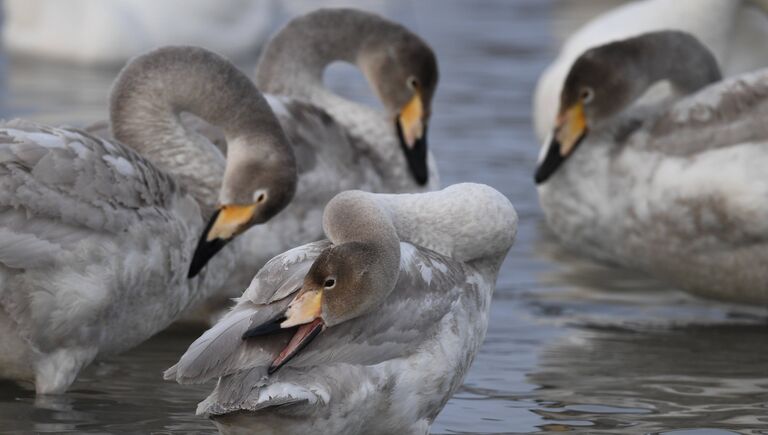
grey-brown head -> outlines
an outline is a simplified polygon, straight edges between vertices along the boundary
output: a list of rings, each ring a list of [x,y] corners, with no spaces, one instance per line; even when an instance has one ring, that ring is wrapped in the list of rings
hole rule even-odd
[[[271,333],[287,328],[297,328],[291,341],[273,362],[269,370],[273,372],[282,366],[325,329],[369,313],[382,303],[395,287],[398,278],[399,258],[399,249],[395,252],[373,242],[361,242],[353,241],[330,247],[323,251],[316,259],[305,277],[301,290],[291,302],[286,312],[266,324],[251,329],[244,334],[244,339]]]
[[[364,314],[377,306],[393,290],[398,274],[387,270],[381,270],[379,257],[385,255],[375,244],[362,242],[348,242],[327,249],[316,259],[306,277],[302,289],[303,296],[317,294],[321,302],[319,312],[306,311],[304,305],[299,303],[298,298],[289,309],[287,318],[288,324],[302,321],[307,313],[322,318],[324,324],[330,327]],[[292,318],[293,313],[299,317]]]
[[[358,62],[389,115],[394,121],[396,131],[413,176],[419,184],[424,184],[428,181],[427,156],[427,130],[430,117],[432,100],[437,86],[439,77],[437,61],[433,51],[421,38],[401,26],[392,24],[394,30],[368,42],[363,45]]]
[[[427,157],[427,128],[430,118],[432,101],[438,81],[438,66],[434,52],[425,41],[405,27],[372,13],[348,8],[330,8],[318,10],[292,20],[267,44],[257,67],[256,78],[260,88],[277,93],[307,94],[322,86],[322,75],[325,68],[334,61],[345,61],[355,64],[361,69],[385,108],[397,133],[413,177],[421,186],[428,182]]]
[[[110,109],[112,131],[117,139],[148,155],[162,155],[164,150],[153,149],[160,144],[181,149],[187,146],[191,154],[196,151],[191,139],[179,133],[187,131],[179,124],[179,114],[184,111],[194,114],[223,129],[228,145],[227,160],[216,211],[205,230],[195,251],[189,273],[190,277],[195,276],[211,257],[235,236],[251,226],[271,219],[291,201],[296,187],[296,165],[293,152],[283,131],[267,102],[248,77],[222,56],[198,47],[172,46],[157,49],[132,59],[121,71],[113,86]]]
[[[198,242],[189,271],[189,277],[195,276],[214,255],[238,235],[255,225],[266,223],[286,207],[294,197],[297,183],[296,165],[293,154],[281,129],[280,134],[271,135],[260,133],[235,139],[228,143],[228,153],[223,185],[220,192],[218,209],[210,219]],[[260,140],[253,141],[256,136]]]
[[[617,115],[639,98],[650,86],[661,80],[668,80],[677,91],[684,94],[694,92],[709,84],[722,79],[716,60],[708,49],[692,35],[677,31],[660,31],[610,43],[588,50],[575,61],[565,80],[560,98],[560,106],[552,139],[535,175],[536,184],[545,182],[586,137],[590,129]]]

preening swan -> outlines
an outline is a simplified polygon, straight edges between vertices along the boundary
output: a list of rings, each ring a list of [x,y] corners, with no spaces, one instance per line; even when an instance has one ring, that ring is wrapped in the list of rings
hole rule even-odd
[[[190,346],[179,362],[165,373],[166,378],[189,384],[219,378],[213,393],[198,406],[198,413],[213,418],[222,433],[321,434],[393,433],[426,435],[432,422],[463,379],[485,335],[492,294],[499,268],[516,235],[517,215],[506,197],[486,185],[458,184],[437,192],[413,194],[375,194],[356,191],[340,193],[326,207],[323,220],[328,239],[297,247],[273,258],[255,277],[232,311]]]
[[[709,298],[768,306],[768,225],[767,189],[768,141],[768,70],[760,70],[721,81],[717,62],[705,46],[690,34],[663,30],[611,43],[587,51],[574,64],[565,81],[556,128],[543,152],[535,178],[547,223],[566,245],[595,258],[646,271],[680,288]],[[683,99],[647,105],[633,104],[648,87],[661,80],[668,80]]]
[[[187,278],[195,241],[217,204],[225,205],[218,219],[225,219],[243,207],[253,208],[252,219],[231,231],[271,218],[290,201],[296,178],[295,162],[286,138],[270,108],[248,78],[226,60],[206,50],[189,47],[166,47],[135,58],[119,75],[111,93],[111,123],[117,141],[106,141],[74,129],[49,127],[22,121],[11,121],[0,126],[0,354],[0,377],[34,382],[38,393],[63,393],[75,379],[79,371],[97,357],[129,349],[171,324],[192,302],[205,297],[222,285],[234,263],[234,249],[223,252],[208,271],[191,280]],[[191,112],[223,128],[229,144],[229,160],[203,138],[183,129],[178,122],[179,111]],[[264,191],[270,195],[258,201]]]

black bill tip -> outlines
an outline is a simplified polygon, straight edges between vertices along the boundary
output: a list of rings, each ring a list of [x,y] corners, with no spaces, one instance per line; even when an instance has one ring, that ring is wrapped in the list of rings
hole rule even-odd
[[[427,164],[427,129],[425,125],[423,134],[421,138],[417,139],[413,146],[409,147],[406,142],[400,123],[396,119],[395,123],[398,136],[402,149],[405,155],[411,173],[418,185],[422,186],[426,184],[429,178]]]
[[[199,240],[195,251],[193,257],[188,274],[188,278],[192,278],[196,276],[213,256],[221,250],[230,240],[215,239],[211,241],[207,241],[207,235],[217,218],[221,210],[217,210],[211,218],[209,222],[206,226]]]
[[[534,180],[536,184],[540,184],[544,182],[555,172],[565,159],[560,152],[560,143],[553,137],[550,143],[549,143],[547,152],[544,158],[535,171]]]
[[[265,323],[255,327],[248,329],[242,336],[243,340],[256,337],[272,334],[282,330],[280,324],[286,320],[284,313],[281,314]]]
[[[572,146],[568,155],[563,156],[561,152],[561,145],[554,135],[553,136],[549,144],[547,152],[543,160],[536,169],[534,176],[534,180],[536,184],[541,184],[548,180],[564,162],[576,149],[582,141],[586,135],[586,131],[580,135],[573,146]]]

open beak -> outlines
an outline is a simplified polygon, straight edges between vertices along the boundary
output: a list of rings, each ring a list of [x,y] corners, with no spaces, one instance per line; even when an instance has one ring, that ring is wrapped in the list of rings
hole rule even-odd
[[[416,90],[413,96],[400,112],[395,123],[398,136],[412,175],[419,185],[425,185],[428,180],[427,157],[427,129],[423,104],[420,93]]]
[[[246,229],[249,223],[252,219],[256,209],[256,205],[224,205],[216,211],[205,228],[200,238],[193,256],[188,275],[189,278],[196,276],[212,257],[218,252],[235,236]]]
[[[285,364],[311,342],[326,327],[321,317],[322,297],[322,290],[301,291],[289,305],[286,311],[264,324],[251,328],[243,334],[242,340],[272,334],[286,328],[296,328],[296,332],[286,346],[273,361],[268,369],[268,373],[272,374]]]
[[[585,117],[582,103],[578,102],[561,113],[558,117],[555,128],[550,142],[536,171],[534,179],[537,184],[545,182],[562,164],[573,152],[581,142],[588,132],[588,128]]]

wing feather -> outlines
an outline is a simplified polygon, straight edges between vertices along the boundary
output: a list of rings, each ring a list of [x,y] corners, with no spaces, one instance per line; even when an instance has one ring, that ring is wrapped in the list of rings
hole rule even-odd
[[[768,125],[765,121],[768,117],[768,68],[757,71],[723,80],[677,102],[655,119],[651,127],[648,146],[669,154],[685,156],[713,149],[733,146],[748,142],[768,141]]]
[[[166,379],[175,379],[180,382],[201,382],[219,376],[217,388],[198,408],[198,413],[206,415],[226,413],[244,409],[255,410],[276,406],[301,403],[312,405],[328,401],[321,391],[310,388],[313,374],[304,368],[330,364],[374,365],[380,362],[413,354],[427,342],[437,337],[446,320],[459,304],[467,306],[483,303],[476,296],[480,283],[468,278],[465,265],[431,251],[401,243],[401,271],[396,289],[383,305],[373,312],[325,330],[298,355],[277,372],[267,377],[267,368],[290,338],[290,334],[260,339],[241,340],[242,333],[250,327],[270,319],[285,308],[291,298],[284,298],[269,304],[256,304],[244,295],[232,311],[190,347],[178,364],[166,372]],[[274,292],[283,287],[281,279],[291,280],[330,242],[322,241],[289,251],[268,263],[249,289],[262,300],[270,298],[267,287]]]

